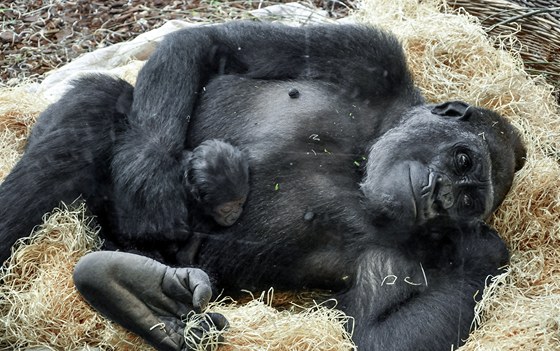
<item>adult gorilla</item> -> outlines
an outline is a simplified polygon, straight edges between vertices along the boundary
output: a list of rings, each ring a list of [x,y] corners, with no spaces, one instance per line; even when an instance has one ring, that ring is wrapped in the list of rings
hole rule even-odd
[[[172,233],[185,233],[177,224],[186,210],[181,208],[180,153],[210,138],[223,138],[247,150],[250,156],[251,188],[244,213],[235,225],[212,233],[192,233],[184,245],[181,265],[202,267],[226,293],[275,287],[281,289],[323,288],[332,290],[345,311],[356,318],[355,343],[364,350],[446,350],[466,337],[472,320],[475,291],[483,289],[485,279],[507,261],[507,250],[495,232],[481,222],[500,204],[511,185],[514,171],[521,166],[524,149],[515,130],[497,114],[459,102],[426,105],[412,82],[401,47],[393,37],[375,29],[357,26],[328,26],[297,28],[251,23],[232,23],[224,25],[182,30],[168,36],[140,73],[127,126],[118,132],[116,145],[109,155],[115,192],[111,205],[121,231],[142,237],[161,233],[162,241],[179,239]],[[161,350],[191,349],[183,341],[181,315],[204,307],[210,297],[210,283],[207,274],[195,268],[171,268],[144,257],[123,253],[98,252],[84,257],[75,270],[76,287],[99,311],[140,335]],[[100,111],[83,111],[93,119],[112,114],[109,107]],[[210,315],[221,327],[225,323],[220,316]],[[18,212],[4,212],[12,221]]]

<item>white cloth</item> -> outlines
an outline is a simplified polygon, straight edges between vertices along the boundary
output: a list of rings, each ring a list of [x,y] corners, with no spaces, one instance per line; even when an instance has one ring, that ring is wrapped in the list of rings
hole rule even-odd
[[[52,103],[59,99],[68,88],[70,81],[82,75],[92,73],[102,73],[115,75],[133,83],[137,73],[165,35],[181,28],[201,25],[178,20],[170,20],[161,27],[142,34],[132,40],[105,47],[83,55],[64,66],[49,73],[41,84],[30,87],[30,91],[38,95]],[[265,20],[278,21],[291,25],[300,25],[320,23],[333,23],[335,20],[329,19],[325,11],[310,8],[298,3],[288,3],[290,4],[275,5],[252,11],[251,15]]]

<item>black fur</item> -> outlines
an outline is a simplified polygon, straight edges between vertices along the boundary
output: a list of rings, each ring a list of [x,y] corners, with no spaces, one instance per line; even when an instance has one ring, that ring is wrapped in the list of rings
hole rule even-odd
[[[126,124],[126,116],[117,110],[117,101],[124,95],[132,95],[132,87],[125,82],[99,76],[89,78],[87,86],[71,89],[56,103],[47,108],[42,114],[32,131],[24,155],[0,185],[0,261],[7,259],[12,245],[18,238],[29,235],[35,225],[40,224],[43,215],[59,205],[62,200],[69,205],[80,196],[87,201],[88,205],[106,230],[110,230],[110,209],[112,205],[112,186],[110,170],[110,157],[116,136],[121,133]]]
[[[173,230],[165,233],[141,232],[128,232],[121,228],[122,216],[140,220],[134,213],[128,213],[117,207],[120,201],[115,201],[111,170],[111,157],[115,152],[115,146],[129,126],[128,116],[132,102],[133,87],[125,81],[101,75],[91,75],[74,81],[70,90],[59,100],[42,113],[29,136],[25,154],[0,186],[0,197],[5,200],[0,208],[4,220],[0,223],[2,235],[0,243],[0,261],[7,259],[12,243],[19,237],[28,235],[44,214],[63,202],[69,205],[81,196],[101,226],[106,248],[114,249],[127,249],[148,254],[161,260],[165,259],[172,261],[179,242],[187,240],[193,228],[207,231],[213,228],[212,211],[216,206],[248,195],[248,162],[246,154],[229,143],[214,139],[205,141],[191,151],[184,150],[181,156],[179,172],[174,178],[177,183],[181,202],[175,204],[176,212],[185,215],[178,219]],[[19,221],[8,214],[12,209],[9,205],[21,207],[21,215],[29,220]],[[26,182],[24,187],[18,186],[19,182]]]
[[[346,25],[297,28],[266,24],[236,23],[180,30],[167,37],[139,74],[127,126],[108,152],[102,137],[99,145],[82,144],[68,137],[71,153],[89,168],[110,165],[112,174],[80,184],[80,172],[59,174],[42,166],[41,160],[58,144],[38,143],[31,147],[0,190],[2,245],[0,252],[4,255],[17,236],[25,235],[15,225],[31,212],[37,217],[63,198],[56,191],[45,197],[45,189],[68,183],[68,194],[84,193],[85,185],[104,186],[106,180],[114,181],[111,199],[115,201],[120,228],[127,233],[160,233],[174,240],[174,233],[180,232],[187,214],[183,182],[179,178],[183,153],[211,138],[225,139],[247,151],[251,173],[251,189],[243,216],[231,227],[195,233],[182,246],[179,264],[201,266],[228,295],[243,289],[258,290],[274,286],[280,289],[324,288],[340,299],[342,308],[355,318],[354,342],[363,350],[448,350],[467,335],[473,315],[473,295],[484,287],[485,276],[498,273],[498,267],[507,260],[507,249],[496,234],[480,222],[498,206],[510,187],[514,172],[523,164],[524,148],[514,128],[496,113],[462,103],[441,108],[427,105],[413,84],[402,50],[395,37],[373,28]],[[119,88],[107,82],[84,93],[62,98],[75,109],[59,103],[57,112],[120,120],[122,116],[114,107]],[[157,346],[146,325],[140,321],[136,332]],[[379,280],[394,274],[399,281],[387,288]],[[40,165],[44,182],[34,183],[28,175],[37,173]],[[100,105],[99,110],[82,108],[85,103]],[[138,281],[137,291],[147,288],[146,283]],[[297,99],[289,97],[294,88],[299,94]],[[415,284],[402,283],[407,276]],[[43,196],[42,204],[31,200]]]
[[[219,205],[229,201],[247,196],[249,189],[249,168],[247,155],[237,148],[228,143],[219,140],[211,139],[203,142],[198,146],[194,150],[187,160],[185,176],[185,186],[189,188],[194,198],[198,203],[203,205],[203,210],[208,211]]]

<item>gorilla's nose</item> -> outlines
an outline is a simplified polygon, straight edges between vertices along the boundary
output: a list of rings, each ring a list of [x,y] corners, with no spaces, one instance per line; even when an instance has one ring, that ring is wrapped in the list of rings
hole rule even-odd
[[[428,184],[424,189],[424,193],[427,195],[425,199],[429,202],[427,208],[434,210],[438,214],[442,211],[444,211],[452,207],[455,202],[453,192],[453,184],[449,177],[442,173],[432,171],[429,175]]]
[[[439,202],[443,209],[448,209],[453,206],[454,203],[453,188],[451,180],[446,176],[441,174],[437,174],[436,177],[435,187],[434,191],[436,200]]]

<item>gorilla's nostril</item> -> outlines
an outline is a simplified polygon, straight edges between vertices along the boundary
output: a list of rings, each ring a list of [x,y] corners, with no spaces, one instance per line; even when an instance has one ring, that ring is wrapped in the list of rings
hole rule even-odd
[[[446,209],[452,207],[455,201],[454,200],[452,185],[450,183],[446,183],[441,186],[439,191],[437,195],[438,200],[441,202],[443,208]]]
[[[432,171],[428,175],[428,183],[422,190],[422,196],[425,202],[426,218],[434,218],[441,214],[453,206],[454,204],[453,185],[450,179],[444,174]]]
[[[446,175],[439,173],[435,178],[436,180],[433,185],[432,193],[432,197],[435,202],[443,209],[448,209],[453,206],[454,203],[453,188],[451,180]]]
[[[428,181],[427,185],[423,186],[421,193],[422,197],[427,196],[431,197],[433,195],[435,187],[437,186],[437,177],[436,173],[430,171],[429,175],[428,176]]]

